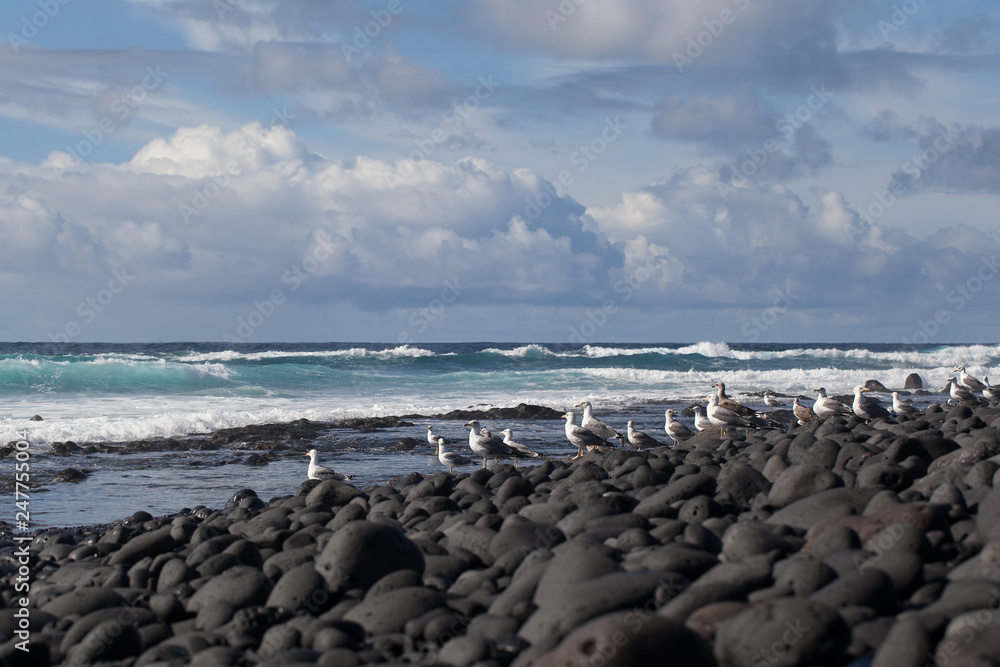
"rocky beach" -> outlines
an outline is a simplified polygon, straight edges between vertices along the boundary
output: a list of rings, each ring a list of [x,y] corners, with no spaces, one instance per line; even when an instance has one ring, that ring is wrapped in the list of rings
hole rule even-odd
[[[750,431],[707,429],[680,445],[639,451],[625,449],[519,467],[503,464],[454,475],[444,472],[414,473],[375,487],[307,480],[294,494],[264,500],[249,488],[238,491],[224,508],[198,507],[160,518],[138,511],[122,524],[84,529],[45,529],[2,548],[1,658],[9,664],[200,665],[382,664],[467,665],[635,665],[862,665],[908,667],[1000,664],[1000,491],[993,489],[1000,463],[1000,408],[973,399],[956,406],[935,402],[911,415],[868,422],[853,416]]]

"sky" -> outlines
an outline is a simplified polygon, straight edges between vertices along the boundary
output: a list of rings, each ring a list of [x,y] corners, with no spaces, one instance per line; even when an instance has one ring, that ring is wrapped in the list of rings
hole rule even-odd
[[[608,342],[667,341],[941,343],[1000,340],[1000,5],[984,0],[775,0],[377,0],[370,2],[292,0],[35,0],[2,3],[0,18],[0,341],[247,342],[363,341],[414,344],[439,341]]]

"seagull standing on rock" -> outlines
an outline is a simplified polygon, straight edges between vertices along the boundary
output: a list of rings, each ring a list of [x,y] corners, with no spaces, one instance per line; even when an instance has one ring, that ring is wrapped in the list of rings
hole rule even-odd
[[[573,407],[583,407],[583,413],[580,426],[593,432],[600,437],[605,440],[617,439],[624,444],[626,438],[609,425],[593,416],[591,403],[588,401],[583,401]]]
[[[473,460],[454,452],[445,451],[445,439],[442,437],[438,437],[437,444],[438,459],[444,466],[448,467],[450,473],[454,474],[454,467],[464,466],[474,464]]]
[[[469,444],[470,449],[476,454],[483,457],[483,468],[486,468],[486,460],[490,457],[494,458],[495,463],[498,463],[499,458],[509,458],[512,450],[497,437],[490,435],[484,435],[480,432],[482,428],[478,420],[474,420],[465,424],[466,427],[470,427]]]
[[[948,383],[949,383],[951,400],[957,402],[961,402],[967,400],[972,400],[975,398],[969,389],[959,383],[953,378],[949,378]]]
[[[708,402],[706,413],[709,420],[712,424],[720,426],[722,435],[725,435],[725,426],[737,426],[748,427],[749,425],[745,419],[735,412],[727,408],[721,406],[719,402],[720,396],[713,394],[708,397]],[[720,393],[724,393],[724,389],[720,387]]]
[[[988,377],[984,377],[984,381],[987,387],[982,391],[984,398],[993,401],[1000,401],[1000,387],[997,387],[990,384]]]
[[[564,431],[569,442],[578,448],[578,452],[574,459],[581,457],[584,453],[584,449],[590,450],[596,448],[611,448],[610,444],[591,430],[578,426],[573,423],[575,414],[571,411],[562,415],[566,420]]]
[[[708,428],[714,426],[707,416],[705,410],[702,406],[695,406],[693,410],[695,414],[694,421],[694,425],[698,431],[703,431]]]
[[[780,407],[783,405],[782,402],[777,399],[772,392],[768,391],[764,391],[764,401],[767,406],[772,407]]]
[[[661,446],[661,443],[650,436],[640,431],[634,429],[632,420],[627,421],[627,435],[629,444],[638,450],[655,448]]]
[[[851,408],[832,398],[828,398],[824,386],[814,390],[818,395],[815,401],[812,409],[817,416],[823,419],[837,415],[848,414],[852,412]]]
[[[862,395],[866,390],[865,386],[859,385],[854,387],[854,400],[852,405],[852,409],[855,415],[868,421],[879,418],[887,418],[891,416],[887,410],[876,402],[863,400]]]
[[[819,419],[818,415],[811,408],[801,405],[797,396],[793,400],[793,412],[800,426],[810,421],[814,421]]]
[[[536,452],[527,446],[523,444],[514,441],[511,429],[507,428],[500,432],[504,434],[503,442],[513,451],[515,467],[517,467],[518,458],[543,458],[542,454]]]
[[[354,477],[345,474],[337,472],[330,468],[319,465],[318,460],[318,450],[312,449],[305,454],[310,457],[310,463],[308,467],[307,474],[308,479],[326,481],[326,480],[345,481]]]
[[[665,411],[665,423],[664,430],[673,440],[675,445],[693,436],[689,428],[681,422],[673,421],[675,413],[671,408]]]
[[[900,399],[898,392],[892,392],[892,410],[898,415],[907,415],[916,413],[917,409],[912,404],[912,402]]]
[[[717,402],[720,407],[728,410],[736,414],[741,417],[751,417],[756,415],[756,411],[734,400],[727,396],[724,383],[720,381],[714,385],[718,390],[717,396],[718,400]]]
[[[986,389],[986,385],[975,377],[966,372],[966,368],[963,364],[952,371],[959,373],[959,382],[973,392],[981,392]]]

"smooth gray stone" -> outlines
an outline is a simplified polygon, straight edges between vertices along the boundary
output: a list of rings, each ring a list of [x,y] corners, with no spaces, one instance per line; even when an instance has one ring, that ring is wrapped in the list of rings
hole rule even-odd
[[[439,591],[421,586],[400,588],[363,601],[350,609],[344,616],[344,620],[357,623],[372,635],[403,632],[408,621],[418,617],[431,610],[443,607],[445,603],[444,598]]]
[[[100,587],[77,588],[52,600],[41,607],[41,611],[60,618],[71,616],[83,616],[97,610],[106,608],[132,606],[125,598],[112,590]]]
[[[666,577],[661,573],[629,573],[617,572],[566,588],[542,601],[537,611],[531,615],[521,628],[519,634],[533,644],[560,639],[582,624],[602,614],[629,608],[638,608],[653,600],[653,594],[660,583]]]
[[[724,601],[743,601],[750,592],[772,585],[772,564],[769,558],[763,555],[749,557],[732,563],[720,563],[693,582],[692,585],[661,607],[657,613],[662,616],[683,623],[693,613],[707,604]]]
[[[411,569],[422,575],[425,564],[423,555],[418,547],[400,531],[390,526],[367,521],[353,521],[334,533],[315,562],[316,570],[326,579],[328,588],[335,596],[350,588],[367,589],[379,579],[389,573],[401,569]]]
[[[794,667],[800,665],[823,665],[842,664],[843,655],[850,641],[850,629],[844,621],[833,609],[812,600],[800,598],[787,598],[757,603],[718,625],[715,643],[715,656],[721,665],[749,665],[766,664],[778,667]]]
[[[271,580],[259,569],[247,566],[238,566],[212,578],[195,592],[186,605],[189,612],[197,613],[203,605],[213,600],[227,601],[235,609],[264,604],[273,588]]]
[[[810,595],[810,599],[824,604],[834,609],[850,606],[861,606],[872,607],[887,614],[894,613],[897,609],[892,580],[883,570],[872,567],[845,573],[819,590]]]
[[[573,631],[552,651],[537,657],[533,664],[537,667],[589,666],[599,664],[603,667],[633,667],[637,665],[655,665],[668,664],[689,667],[717,667],[711,649],[702,637],[677,622],[639,610],[615,612],[601,616]],[[520,667],[528,662],[519,658],[513,665]]]
[[[831,518],[853,514],[860,514],[879,490],[875,489],[836,488],[801,499],[773,513],[765,522],[772,524],[785,525],[802,530],[806,530]]]
[[[647,517],[658,517],[669,516],[672,510],[672,504],[678,500],[686,500],[698,495],[711,495],[715,493],[717,486],[715,478],[704,472],[700,472],[682,477],[672,482],[651,496],[644,499],[633,509],[634,513]]]
[[[840,477],[828,469],[810,464],[798,464],[791,466],[779,474],[775,480],[768,494],[768,504],[778,508],[782,508],[798,500],[813,496],[824,491],[843,486],[843,482]]]
[[[774,533],[774,526],[757,523],[737,523],[730,526],[722,536],[722,555],[725,561],[734,561],[775,550],[785,553],[793,550],[788,542]]]
[[[71,665],[88,664],[98,661],[113,661],[138,656],[142,649],[140,634],[134,625],[123,624],[115,620],[108,620],[97,625],[77,644],[67,654],[66,663]]]
[[[304,611],[314,615],[321,613],[327,609],[333,604],[334,600],[327,588],[325,579],[317,572],[312,564],[307,562],[300,565],[284,574],[277,582],[265,602],[265,606],[284,608],[293,612]]]

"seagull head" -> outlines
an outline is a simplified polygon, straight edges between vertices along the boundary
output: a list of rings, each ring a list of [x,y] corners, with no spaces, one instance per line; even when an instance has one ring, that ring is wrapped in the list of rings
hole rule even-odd
[[[316,449],[312,449],[305,453],[306,456],[311,457],[315,457],[318,453]]]
[[[463,425],[469,427],[478,432],[481,428],[480,424],[478,420],[473,420]]]

